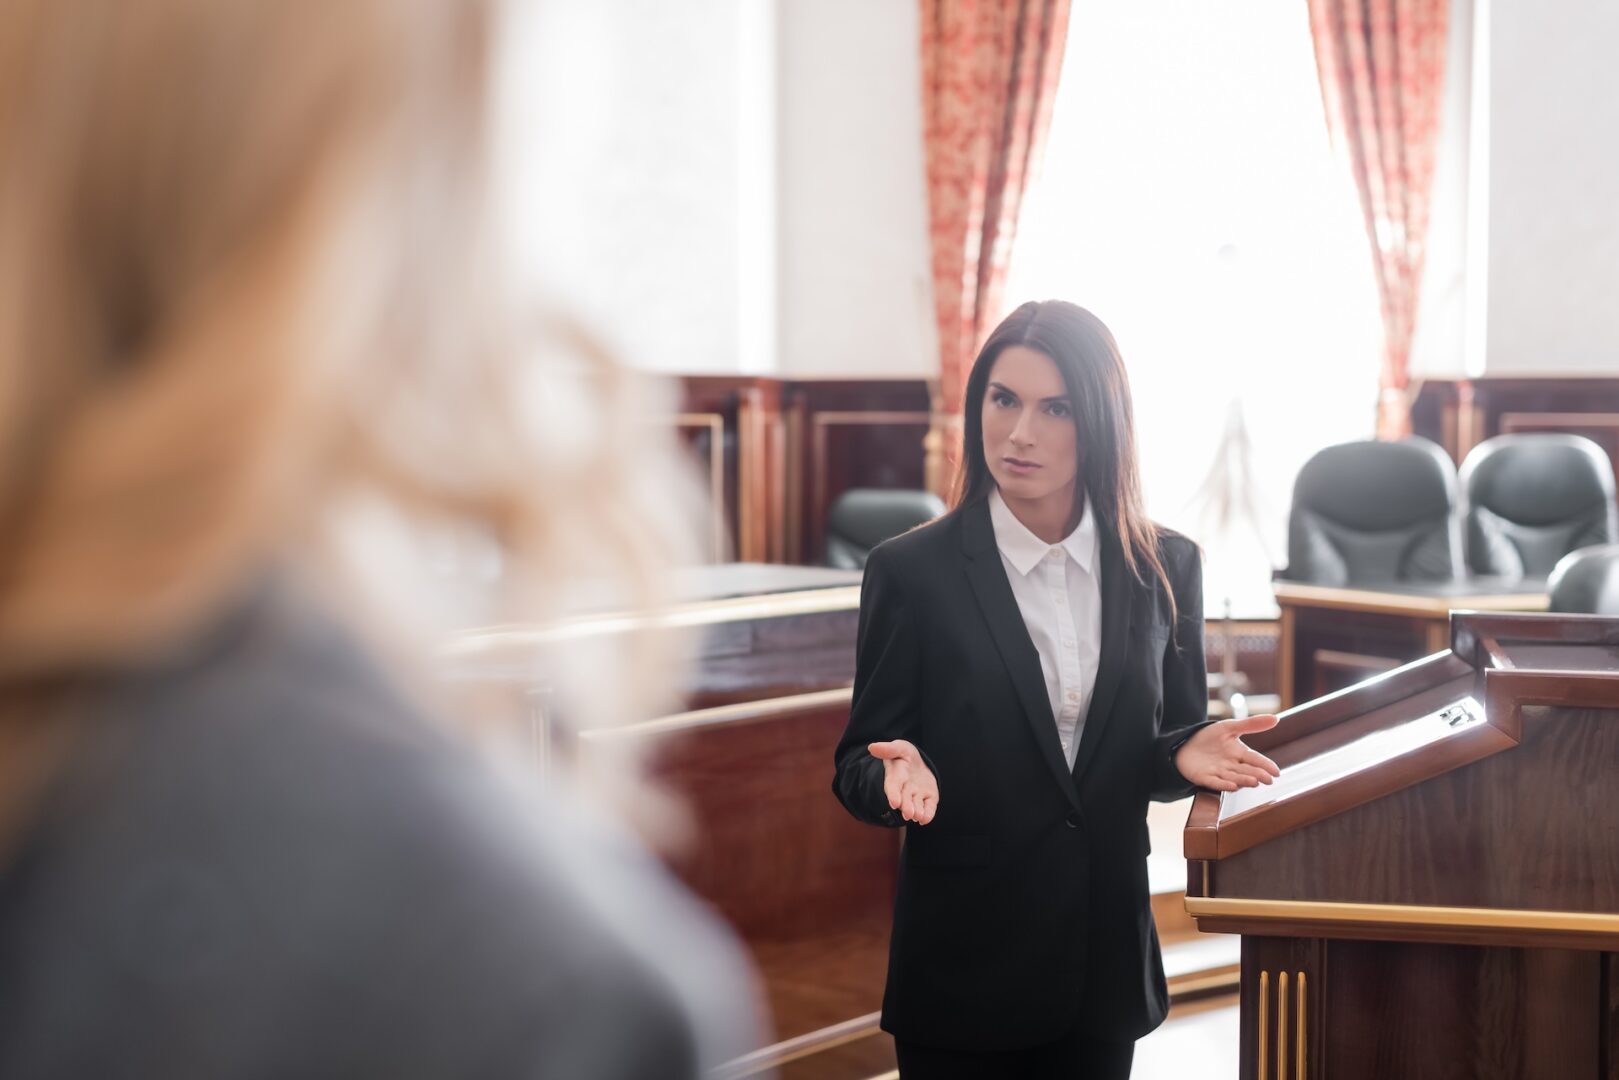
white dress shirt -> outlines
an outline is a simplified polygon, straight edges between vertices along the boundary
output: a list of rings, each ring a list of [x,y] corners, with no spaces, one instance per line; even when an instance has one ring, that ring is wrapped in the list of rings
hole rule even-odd
[[[1068,766],[1073,767],[1092,695],[1099,660],[1102,606],[1099,582],[1099,544],[1094,515],[1088,506],[1079,525],[1057,545],[1047,544],[1020,523],[997,490],[990,495],[990,512],[997,546],[1023,620],[1040,659],[1052,711]]]

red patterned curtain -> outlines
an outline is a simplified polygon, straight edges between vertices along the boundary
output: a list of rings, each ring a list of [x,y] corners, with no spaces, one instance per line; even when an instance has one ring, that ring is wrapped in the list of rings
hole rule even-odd
[[[928,439],[928,487],[942,494],[949,481],[949,460],[958,459],[963,386],[976,351],[997,318],[1018,214],[1047,133],[1066,37],[1070,0],[920,0],[924,123],[933,280],[940,355],[939,378],[934,391],[934,420]]]
[[[1423,264],[1443,91],[1448,13],[1448,0],[1309,0],[1311,24],[1327,119],[1335,142],[1349,156],[1371,242],[1385,333],[1385,351],[1380,378],[1378,436],[1397,439],[1410,433],[1409,360]]]

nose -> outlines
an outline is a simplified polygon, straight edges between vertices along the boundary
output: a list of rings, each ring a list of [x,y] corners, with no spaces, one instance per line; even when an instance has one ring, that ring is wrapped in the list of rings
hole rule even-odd
[[[1033,424],[1029,410],[1022,410],[1009,436],[1009,441],[1020,448],[1032,446],[1034,441]]]

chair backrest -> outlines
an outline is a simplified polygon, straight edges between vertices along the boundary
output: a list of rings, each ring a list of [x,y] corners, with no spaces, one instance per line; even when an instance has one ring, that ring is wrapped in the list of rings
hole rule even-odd
[[[942,515],[947,508],[938,497],[927,491],[904,489],[851,489],[840,495],[829,509],[826,537],[825,563],[829,566],[846,569],[863,569],[870,551],[881,542]]]
[[[1459,475],[1466,507],[1465,540],[1468,566],[1474,573],[1516,578],[1545,578],[1563,556],[1576,549],[1619,540],[1619,517],[1615,505],[1615,478],[1609,458],[1597,444],[1581,436],[1555,433],[1527,433],[1498,436],[1480,443],[1467,455]]]
[[[1301,470],[1295,482],[1289,522],[1289,565],[1285,576],[1292,580],[1339,586],[1380,582],[1455,580],[1462,570],[1456,472],[1451,460],[1439,446],[1425,439],[1411,438],[1399,442],[1359,441],[1330,446],[1316,453]]]
[[[1556,564],[1548,580],[1550,598],[1549,607],[1552,612],[1619,615],[1619,544],[1605,544],[1585,548],[1569,553]]]

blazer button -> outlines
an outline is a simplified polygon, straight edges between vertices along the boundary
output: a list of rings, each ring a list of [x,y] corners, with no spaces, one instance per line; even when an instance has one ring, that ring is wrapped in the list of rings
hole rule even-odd
[[[1078,829],[1080,826],[1080,822],[1078,816],[1074,814],[1070,814],[1066,819],[1066,825],[1072,829]]]

